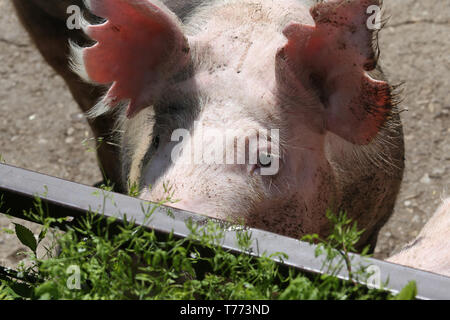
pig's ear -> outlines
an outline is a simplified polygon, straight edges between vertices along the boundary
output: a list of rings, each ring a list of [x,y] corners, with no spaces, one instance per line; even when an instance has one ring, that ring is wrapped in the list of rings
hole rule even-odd
[[[375,69],[378,57],[375,43],[377,30],[368,28],[368,22],[372,21],[369,13],[374,8],[380,8],[380,0],[331,0],[327,2],[320,2],[311,9],[311,14],[315,22],[315,26],[292,23],[283,31],[289,42],[280,52],[287,63],[287,68],[294,74],[303,90],[316,91],[324,107],[324,114],[327,130],[332,132],[355,144],[368,144],[375,137],[390,115],[393,107],[392,96],[392,89],[388,83],[373,79],[367,72]],[[373,5],[378,7],[369,7]]]
[[[120,102],[128,102],[127,116],[130,117],[143,108],[150,105],[153,101],[165,79],[169,77],[186,65],[189,60],[189,50],[188,43],[181,29],[181,24],[177,17],[159,1],[141,0],[85,0],[86,5],[93,14],[106,19],[105,23],[97,25],[85,25],[84,30],[87,35],[97,42],[94,46],[76,51],[73,60],[78,61],[82,66],[75,66],[87,79],[96,84],[111,85],[109,91],[96,107],[98,113],[115,106]]]

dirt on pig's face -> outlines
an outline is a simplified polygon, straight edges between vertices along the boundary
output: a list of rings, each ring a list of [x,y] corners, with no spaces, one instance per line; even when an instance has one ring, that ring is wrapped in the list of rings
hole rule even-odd
[[[395,107],[393,89],[382,77],[374,62],[376,54],[373,40],[377,32],[366,27],[368,6],[381,4],[375,0],[331,1],[315,4],[310,11],[306,1],[232,1],[214,1],[195,10],[182,23],[162,3],[154,1],[140,2],[122,0],[116,3],[123,14],[118,15],[109,8],[113,4],[100,0],[91,0],[90,10],[108,20],[106,24],[88,27],[85,32],[99,43],[83,51],[75,47],[74,61],[79,63],[77,69],[83,77],[102,84],[113,83],[107,94],[94,110],[94,114],[122,104],[121,138],[124,181],[139,184],[142,199],[160,201],[170,196],[175,202],[171,206],[295,237],[310,233],[326,234],[329,228],[325,214],[327,209],[346,211],[369,231],[363,242],[372,241],[392,210],[403,172],[403,144],[401,126]],[[106,35],[120,37],[123,42],[117,43]],[[127,13],[132,22],[123,20]]]
[[[145,122],[148,127],[146,142],[140,147],[141,139],[135,147],[130,147],[129,159],[134,162],[130,167],[130,179],[138,182],[142,189],[141,198],[158,202],[169,196],[178,201],[169,205],[179,208],[234,222],[242,222],[248,225],[296,237],[302,234],[302,230],[319,232],[320,225],[318,221],[335,198],[334,189],[334,175],[324,153],[325,140],[319,129],[311,125],[303,125],[300,119],[284,111],[275,95],[265,102],[261,99],[235,99],[246,84],[242,83],[231,91],[235,94],[233,100],[226,91],[214,90],[214,95],[197,99],[193,97],[177,99],[175,94],[171,97],[175,99],[172,106],[158,105],[129,121]],[[239,76],[233,82],[239,85]],[[270,96],[272,92],[261,92]],[[189,109],[189,115],[183,114]]]
[[[173,206],[218,218],[243,222],[256,227],[292,235],[298,235],[305,218],[303,213],[318,218],[320,211],[323,215],[332,197],[333,175],[324,154],[324,137],[320,130],[309,124],[303,125],[299,118],[284,112],[277,95],[263,86],[251,90],[255,95],[249,99],[246,94],[248,82],[237,73],[232,82],[234,87],[227,90],[213,90],[208,95],[209,87],[220,87],[212,81],[204,87],[205,93],[189,92],[190,98],[181,93],[178,100],[176,91],[172,91],[173,107],[164,104],[169,100],[165,99],[163,105],[157,105],[147,116],[147,124],[152,123],[146,141],[152,141],[151,146],[145,145],[143,150],[133,149],[131,159],[136,160],[137,153],[142,156],[141,169],[132,168],[139,178],[139,184],[144,187],[141,198],[158,202],[168,196],[168,187],[177,201]],[[222,75],[228,79],[234,74]],[[320,200],[316,198],[317,194],[323,195]],[[217,81],[223,81],[219,74]]]
[[[146,144],[141,152],[133,151],[132,155],[140,154],[142,158],[141,169],[134,170],[143,189],[141,195],[143,199],[158,201],[165,199],[170,191],[173,200],[179,200],[172,206],[218,218],[229,220],[297,237],[303,234],[303,229],[318,232],[320,223],[312,223],[323,217],[333,198],[333,175],[324,154],[324,131],[317,108],[310,108],[302,98],[314,99],[312,92],[308,97],[299,95],[287,96],[285,91],[289,88],[280,88],[277,79],[276,53],[286,42],[279,24],[253,25],[245,21],[253,12],[255,20],[271,19],[261,6],[240,4],[218,9],[217,19],[208,22],[190,38],[192,65],[175,76],[154,108],[128,122],[137,122],[130,127],[141,127],[141,117],[147,117],[148,134],[153,142],[149,148]],[[177,151],[184,142],[189,144],[190,150]],[[295,112],[299,103],[304,105],[304,113]],[[237,12],[241,13],[245,10],[248,14],[229,18]],[[317,194],[322,194],[321,199],[317,199]]]

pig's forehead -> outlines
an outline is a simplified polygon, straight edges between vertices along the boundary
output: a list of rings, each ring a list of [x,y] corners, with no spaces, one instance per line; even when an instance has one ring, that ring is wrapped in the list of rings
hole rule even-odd
[[[268,92],[272,91],[275,84],[275,59],[277,51],[288,42],[282,31],[293,20],[302,23],[313,23],[308,9],[299,0],[265,1],[254,1],[241,0],[237,1],[215,1],[213,6],[203,6],[201,10],[193,14],[191,19],[199,30],[197,34],[188,36],[190,44],[195,73],[195,87],[192,82],[187,82],[182,85],[189,89],[196,88],[201,92],[210,96],[215,93],[222,97],[231,91],[238,100],[248,102],[253,105],[262,101],[248,101],[258,95],[267,101]],[[272,101],[267,105],[273,105]]]
[[[269,127],[249,115],[239,117],[238,115],[231,113],[227,113],[227,111],[212,108],[208,108],[205,112],[202,113],[196,121],[197,127],[194,133],[204,135],[208,133],[215,133],[216,131],[221,134],[224,134],[235,137],[255,137],[259,136],[264,137],[268,136],[267,129],[274,129]],[[201,127],[202,130],[197,130]]]
[[[206,70],[195,73],[192,78],[182,82],[172,84],[168,91],[171,95],[163,100],[165,101],[185,108],[201,110],[201,113],[211,113],[210,119],[215,117],[230,119],[232,114],[236,117],[246,117],[267,123],[266,118],[272,118],[276,116],[281,112],[280,105],[280,99],[278,98],[274,67],[275,66],[271,66],[271,70],[266,71],[269,74],[263,82],[264,76],[259,77],[250,77],[244,73],[238,74],[233,68],[217,71],[212,73]]]
[[[205,103],[212,103],[230,106],[234,105],[243,108],[259,105],[261,108],[275,106],[277,97],[277,87],[275,61],[277,49],[286,43],[283,35],[273,37],[264,43],[260,42],[242,41],[231,42],[214,48],[209,44],[193,49],[194,61],[193,71],[188,77],[181,81],[175,81],[170,84],[171,98],[190,100],[194,97],[200,98]]]
[[[249,81],[237,79],[229,79],[229,74],[213,75],[206,73],[200,73],[185,82],[174,85],[170,90],[170,95],[161,102],[162,111],[168,113],[158,118],[157,122],[164,128],[170,128],[177,127],[190,128],[195,120],[211,128],[232,129],[241,128],[247,130],[252,130],[281,128],[283,124],[283,112],[275,94],[264,85],[251,85]],[[176,105],[178,110],[176,118],[164,105]]]
[[[196,8],[185,21],[188,33],[195,34],[207,30],[208,34],[212,31],[221,31],[239,28],[249,25],[262,25],[274,27],[278,27],[280,32],[289,23],[293,20],[303,23],[313,23],[312,17],[309,13],[309,7],[313,5],[315,1],[307,0],[278,0],[280,1],[266,0],[257,1],[251,0],[214,0]]]

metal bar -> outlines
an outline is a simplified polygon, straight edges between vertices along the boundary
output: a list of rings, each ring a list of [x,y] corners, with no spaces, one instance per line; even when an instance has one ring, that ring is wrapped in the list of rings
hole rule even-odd
[[[171,214],[167,213],[167,207],[158,207],[147,222],[145,211],[155,205],[154,204],[120,194],[103,191],[87,186],[6,165],[0,165],[0,195],[4,194],[5,207],[11,210],[7,214],[24,219],[23,211],[32,207],[34,197],[38,195],[48,207],[50,212],[58,217],[67,216],[79,217],[89,211],[101,213],[108,217],[115,217],[123,221],[125,213],[128,220],[133,219],[136,224],[143,225],[161,234],[168,234],[172,232],[176,236],[182,238],[187,237],[190,232],[185,223],[189,220],[200,225],[206,224],[210,219],[204,216],[176,209],[170,208]],[[416,280],[419,299],[450,299],[450,278],[444,276],[423,271],[370,258],[365,258],[352,253],[351,258],[354,265],[377,266],[380,273],[382,283],[388,282],[386,289],[394,293],[399,292],[410,280]],[[287,254],[288,258],[278,261],[281,265],[294,268],[303,272],[322,273],[324,259],[315,257],[316,246],[293,239],[257,229],[248,229],[252,236],[253,242],[250,253],[258,257],[264,253],[269,255],[281,252]],[[237,231],[232,228],[225,228],[225,235],[221,246],[226,249],[238,253],[242,252],[237,243]],[[337,276],[342,279],[348,279],[347,270],[342,270]]]

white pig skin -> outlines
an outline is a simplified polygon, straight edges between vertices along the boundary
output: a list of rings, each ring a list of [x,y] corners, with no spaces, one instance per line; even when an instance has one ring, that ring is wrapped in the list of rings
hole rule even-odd
[[[440,274],[450,277],[450,198],[447,198],[423,228],[418,237],[405,247],[402,251],[388,259],[388,261],[399,264]]]
[[[402,179],[404,164],[403,132],[396,104],[394,88],[389,85],[377,62],[376,31],[366,28],[367,22],[379,20],[369,14],[382,0],[44,0],[13,0],[18,16],[47,62],[63,77],[82,111],[96,117],[89,122],[96,137],[109,142],[99,144],[97,152],[105,177],[115,185],[116,191],[125,192],[126,186],[135,183],[140,187],[140,198],[156,201],[166,198],[168,189],[177,202],[170,205],[214,217],[233,221],[298,238],[313,232],[326,237],[330,227],[325,215],[325,209],[344,210],[365,230],[359,248],[369,244],[375,247],[378,231],[391,215]],[[279,129],[280,151],[262,150],[280,158],[280,171],[272,176],[262,176],[261,165],[183,164],[186,153],[173,162],[170,155],[176,144],[170,141],[171,134],[180,127],[189,130],[195,145],[216,146],[216,141],[202,141],[202,135],[195,123],[206,129],[215,129],[221,132],[231,129],[240,137],[250,137],[272,129]],[[450,276],[450,199],[447,199],[413,242],[389,261]],[[72,5],[83,6],[87,21],[81,21],[83,30],[67,30],[67,8]],[[104,114],[115,107],[117,112]],[[68,41],[73,47],[69,55]]]
[[[106,19],[104,24],[92,26],[83,22],[85,33],[98,42],[90,48],[73,47],[73,68],[83,78],[105,86],[112,84],[108,92],[91,114],[98,114],[115,107],[123,110],[120,125],[124,184],[135,183],[141,187],[141,199],[160,201],[166,198],[169,185],[175,207],[298,238],[311,232],[326,236],[330,226],[325,214],[328,208],[334,211],[345,210],[366,232],[361,240],[361,246],[367,243],[375,245],[377,233],[391,213],[403,173],[403,138],[393,90],[376,67],[375,32],[366,27],[368,5],[381,4],[379,0],[335,0],[324,2],[289,0],[228,0],[206,1],[179,19],[169,10],[172,1],[88,0],[88,7],[96,14]],[[253,152],[270,154],[273,159],[280,159],[280,169],[271,176],[262,176],[260,164],[211,164],[190,162],[192,154],[185,152],[174,161],[172,154],[177,145],[170,137],[178,129],[188,129],[195,147],[216,145],[216,140],[205,141],[200,126],[206,130],[233,131],[235,136],[252,139],[274,129],[279,130],[278,151],[261,147]],[[235,148],[232,139],[224,149]]]

